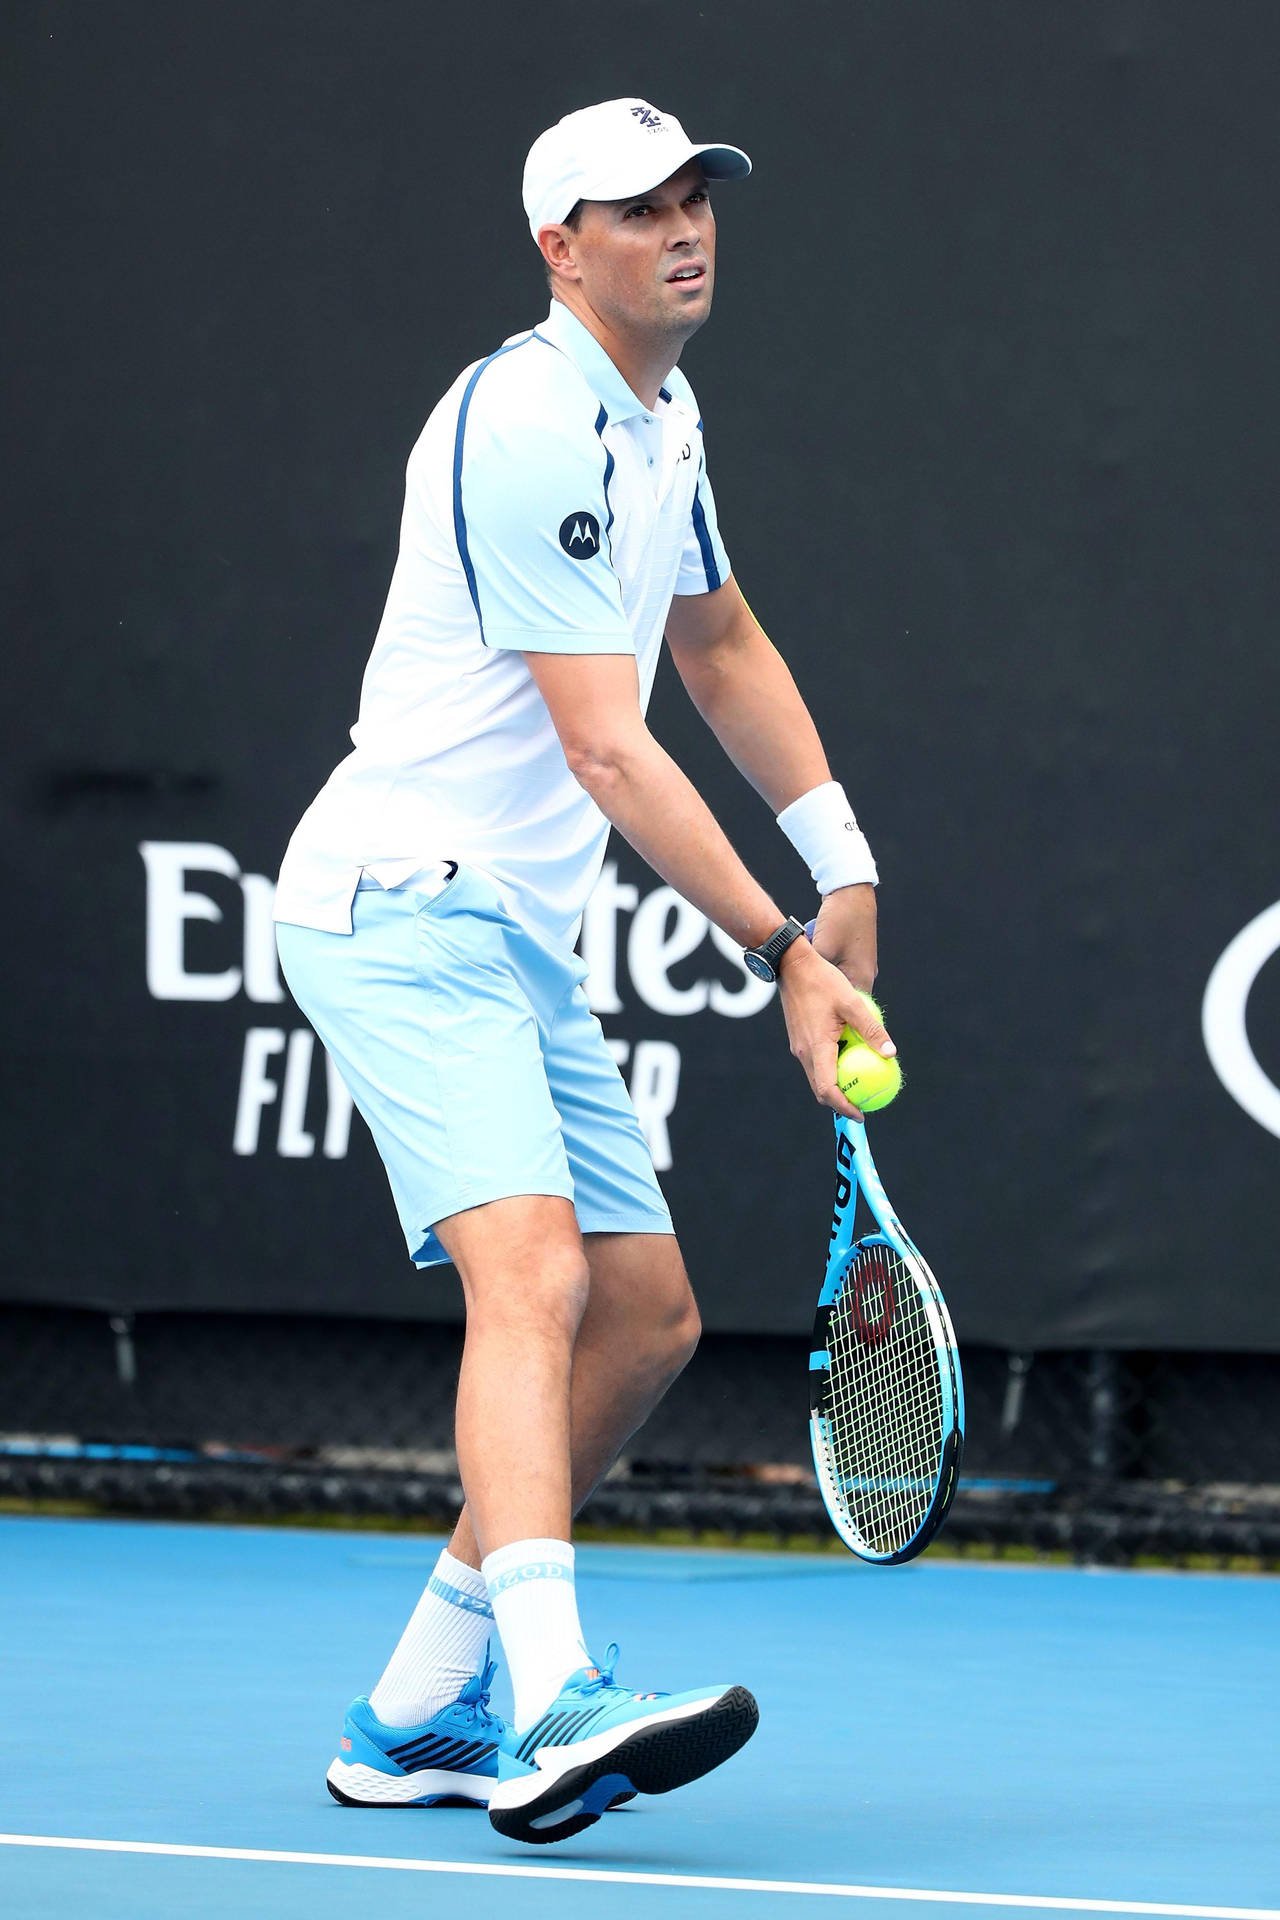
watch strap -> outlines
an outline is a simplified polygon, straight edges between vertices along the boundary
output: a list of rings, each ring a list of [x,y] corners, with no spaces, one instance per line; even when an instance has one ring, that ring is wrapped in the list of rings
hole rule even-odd
[[[745,949],[747,954],[756,956],[768,969],[771,976],[776,979],[779,962],[782,956],[796,939],[804,937],[805,929],[793,916],[789,918],[766,940],[756,947]]]

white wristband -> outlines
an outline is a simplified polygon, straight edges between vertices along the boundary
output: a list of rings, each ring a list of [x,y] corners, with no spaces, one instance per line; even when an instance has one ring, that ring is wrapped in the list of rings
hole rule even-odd
[[[820,894],[826,894],[845,886],[878,882],[878,871],[866,839],[860,830],[842,786],[832,781],[808,791],[777,815],[778,825],[808,865]]]

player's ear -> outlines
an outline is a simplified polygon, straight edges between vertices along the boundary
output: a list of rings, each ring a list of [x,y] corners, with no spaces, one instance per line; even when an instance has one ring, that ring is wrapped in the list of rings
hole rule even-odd
[[[575,258],[577,235],[565,224],[549,224],[541,228],[536,239],[550,278],[576,280],[580,277]]]

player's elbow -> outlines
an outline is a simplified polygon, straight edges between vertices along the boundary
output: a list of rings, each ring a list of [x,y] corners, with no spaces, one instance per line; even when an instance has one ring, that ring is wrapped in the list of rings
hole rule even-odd
[[[604,795],[629,782],[643,758],[644,747],[649,738],[646,728],[640,727],[588,737],[577,736],[561,740],[566,761],[575,780],[600,804]]]

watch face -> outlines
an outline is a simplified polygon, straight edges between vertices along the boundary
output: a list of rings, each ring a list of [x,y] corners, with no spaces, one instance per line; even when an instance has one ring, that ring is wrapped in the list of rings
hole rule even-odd
[[[765,982],[773,982],[776,977],[775,971],[758,951],[748,949],[744,953],[744,962],[753,975]]]

